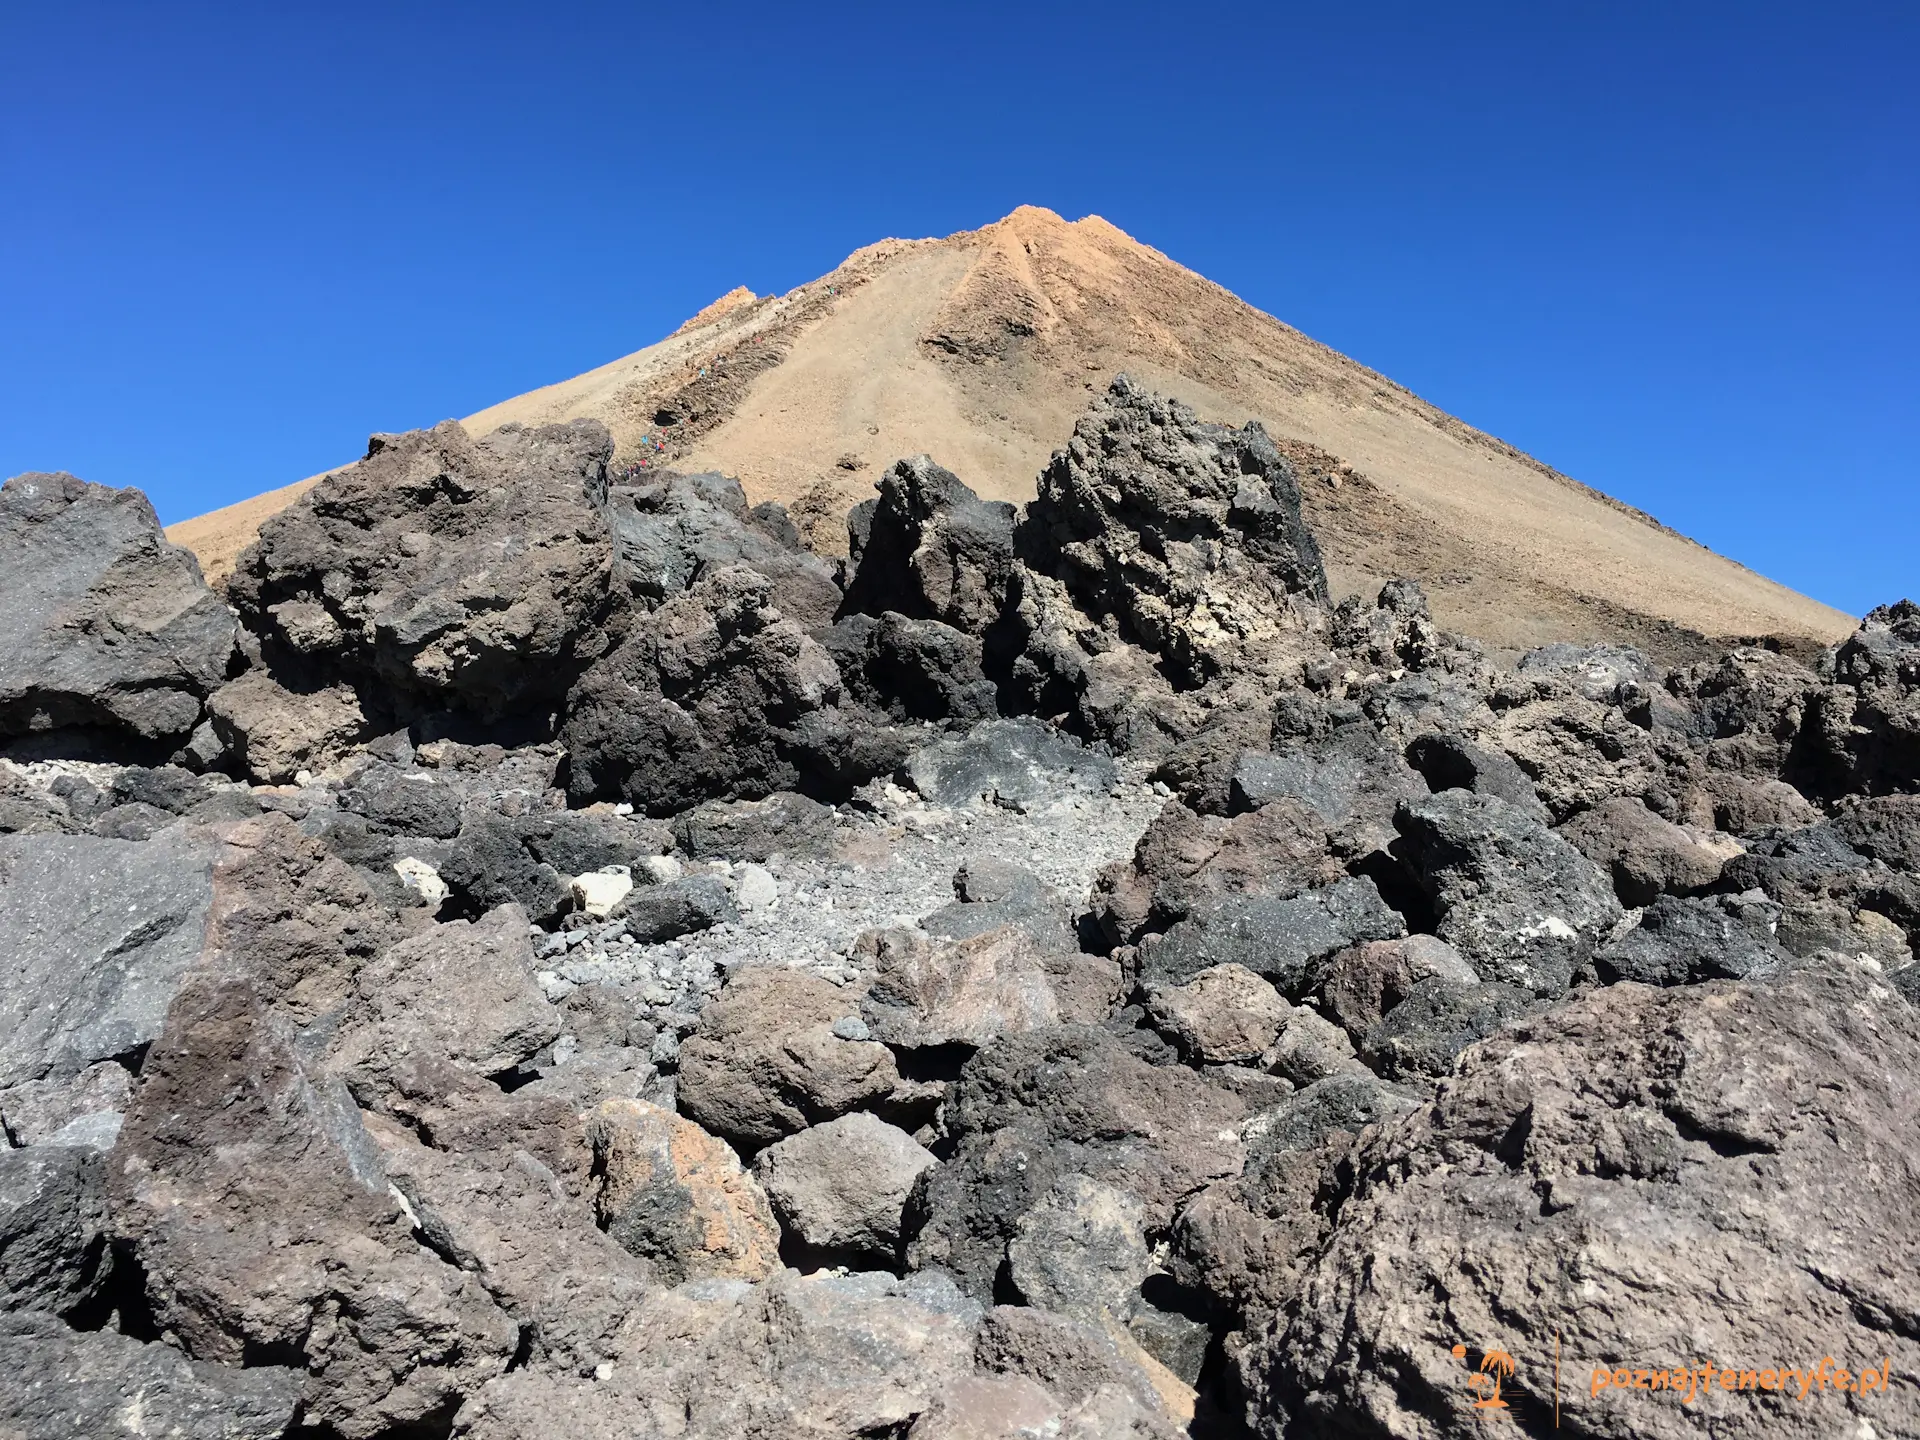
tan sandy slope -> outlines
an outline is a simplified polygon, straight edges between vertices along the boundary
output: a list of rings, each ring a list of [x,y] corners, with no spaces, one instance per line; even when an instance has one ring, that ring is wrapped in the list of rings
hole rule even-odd
[[[1750,572],[1434,408],[1394,383],[1315,342],[1093,216],[1070,224],[1051,212],[1026,206],[994,225],[938,240],[885,241],[857,252],[832,274],[777,298],[735,289],[663,341],[573,379],[505,401],[466,419],[470,431],[592,415],[611,427],[619,462],[738,474],[754,499],[802,500],[801,517],[825,517],[815,535],[831,545],[842,513],[892,459],[925,451],[987,496],[1021,501],[1094,392],[1121,369],[1229,424],[1257,417],[1300,463],[1309,514],[1322,540],[1337,593],[1362,590],[1398,573],[1421,579],[1443,624],[1503,646],[1526,646],[1554,639],[1628,638],[1676,658],[1694,647],[1688,636],[1776,635],[1825,644],[1850,630],[1851,618]],[[263,519],[299,494],[297,485],[169,529],[221,575]]]

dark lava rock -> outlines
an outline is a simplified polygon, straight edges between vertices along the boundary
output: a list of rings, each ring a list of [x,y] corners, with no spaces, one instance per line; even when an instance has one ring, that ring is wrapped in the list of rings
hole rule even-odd
[[[1638,926],[1601,948],[1594,957],[1594,968],[1603,982],[1628,980],[1655,985],[1689,984],[1711,979],[1739,979],[1757,975],[1786,961],[1786,955],[1754,913],[1755,906],[1731,895],[1687,899],[1662,895],[1645,912]],[[1776,913],[1775,907],[1761,906]]]
[[[1547,996],[1564,993],[1574,970],[1623,913],[1608,878],[1574,848],[1533,817],[1494,796],[1451,790],[1401,807],[1396,816],[1415,875],[1433,899],[1439,919],[1436,933],[1460,952],[1486,980],[1517,984]]]
[[[75,1437],[165,1436],[172,1440],[278,1440],[289,1432],[299,1407],[300,1385],[293,1371],[271,1365],[247,1369],[190,1361],[169,1343],[144,1343],[113,1331],[75,1331],[50,1315],[0,1315],[0,1354],[7,1356],[9,1379],[0,1389],[0,1433],[19,1440],[71,1440]]]
[[[1531,991],[1498,983],[1468,983],[1437,976],[1420,981],[1367,1033],[1361,1047],[1362,1058],[1385,1079],[1414,1083],[1447,1075],[1461,1051],[1538,1005]]]
[[[22,474],[0,486],[0,491],[0,694],[0,746],[33,746],[37,753],[131,752],[165,756],[186,740],[203,719],[204,701],[225,681],[235,646],[235,624],[223,601],[207,587],[193,554],[166,541],[154,510],[140,491],[91,485],[64,474]]]
[[[228,582],[229,597],[276,667],[364,684],[400,719],[451,707],[492,719],[558,702],[583,664],[603,647],[613,547],[601,512],[611,440],[598,421],[582,421],[530,430],[512,424],[476,441],[452,420],[428,430],[372,437],[366,459],[324,478],[303,498],[268,521]]]
[[[660,850],[659,840],[609,813],[569,811],[538,811],[522,816],[474,815],[463,825],[447,860],[438,867],[443,880],[472,906],[487,910],[509,902],[521,905],[535,923],[548,923],[571,905],[570,879],[612,865],[629,865]]]
[[[571,760],[569,791],[575,799],[623,798],[651,815],[671,815],[708,799],[757,798],[782,790],[842,794],[899,764],[909,743],[880,716],[851,700],[831,656],[773,604],[772,584],[751,569],[736,564],[705,575],[688,591],[633,622],[627,637],[580,681],[568,698],[565,737]]]
[[[1194,912],[1159,937],[1146,940],[1141,947],[1141,977],[1158,983],[1179,984],[1211,966],[1229,963],[1243,966],[1289,994],[1299,994],[1312,968],[1335,953],[1363,942],[1394,939],[1407,933],[1402,917],[1383,902],[1372,879],[1351,876],[1334,885],[1283,898],[1261,896],[1224,898]]]
[[[1025,1214],[1040,1204],[1057,1179],[1074,1174],[1127,1191],[1142,1203],[1142,1221],[1149,1231],[1164,1231],[1180,1198],[1211,1179],[1237,1172],[1243,1158],[1238,1136],[1241,1102],[1184,1068],[1158,1068],[1132,1056],[1117,1038],[1092,1027],[1065,1026],[1004,1037],[983,1047],[964,1067],[944,1113],[953,1158],[920,1176],[907,1210],[909,1265],[947,1269],[971,1295],[989,1297]]]
[[[60,835],[0,836],[0,1086],[77,1073],[98,1060],[137,1056],[158,1034],[182,976],[203,951],[213,899],[211,847],[178,829],[146,842]]]
[[[1488,751],[1454,735],[1430,734],[1417,737],[1407,749],[1407,761],[1420,772],[1433,792],[1458,789],[1496,796],[1543,821],[1547,818],[1545,809],[1538,801],[1532,783],[1512,758],[1498,751]]]
[[[935,621],[965,636],[981,637],[1000,616],[1005,606],[1014,563],[1015,506],[982,500],[954,475],[922,455],[899,462],[876,482],[878,497],[855,506],[849,517],[850,574],[842,613],[875,615],[896,612],[908,620]]]
[[[40,1310],[72,1315],[97,1297],[109,1267],[103,1156],[97,1149],[52,1144],[0,1151],[0,1310]]]
[[[1109,622],[1163,661],[1185,684],[1199,684],[1224,669],[1245,667],[1263,629],[1279,628],[1305,604],[1317,609],[1329,604],[1325,576],[1316,541],[1301,517],[1297,477],[1256,422],[1238,431],[1202,423],[1188,406],[1145,392],[1122,375],[1076,427],[1072,438],[1042,473],[1022,531],[1028,566],[1061,582],[1084,614],[1098,622]]]

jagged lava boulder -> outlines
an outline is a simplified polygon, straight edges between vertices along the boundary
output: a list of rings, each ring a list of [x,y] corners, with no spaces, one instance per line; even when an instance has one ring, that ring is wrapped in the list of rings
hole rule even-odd
[[[372,437],[366,459],[324,478],[305,498],[267,523],[229,581],[228,593],[247,627],[260,637],[272,664],[293,674],[344,680],[372,694],[400,718],[452,708],[490,718],[557,702],[584,663],[603,648],[613,562],[613,544],[602,512],[611,440],[597,421],[528,429],[511,424],[477,441],[450,420],[430,430]]]
[[[23,739],[53,753],[106,749],[165,756],[181,746],[202,721],[206,698],[225,681],[236,647],[232,613],[206,585],[193,554],[167,542],[151,505],[140,491],[89,484],[63,473],[13,476],[0,491],[0,747],[17,748]]]
[[[1454,1346],[1507,1351],[1516,1365],[1501,1387],[1517,1421],[1551,1434],[1558,1346],[1562,1431],[1598,1437],[1724,1435],[1894,1435],[1920,1431],[1920,1399],[1907,1379],[1920,1364],[1920,1233],[1912,1218],[1920,1193],[1920,1014],[1858,968],[1821,965],[1768,984],[1716,982],[1660,990],[1626,983],[1593,990],[1469,1050],[1430,1105],[1374,1132],[1352,1159],[1349,1179],[1316,1202],[1334,1219],[1330,1239],[1306,1267],[1291,1309],[1245,1359],[1257,1434],[1375,1433],[1432,1439],[1478,1432],[1476,1398]],[[1858,1374],[1888,1362],[1899,1374],[1882,1394],[1779,1386],[1780,1370],[1819,1367],[1824,1356]],[[1707,1381],[1691,1401],[1641,1388],[1633,1371],[1696,1369],[1710,1362],[1736,1374],[1732,1388]],[[1775,1371],[1772,1388],[1739,1375]]]

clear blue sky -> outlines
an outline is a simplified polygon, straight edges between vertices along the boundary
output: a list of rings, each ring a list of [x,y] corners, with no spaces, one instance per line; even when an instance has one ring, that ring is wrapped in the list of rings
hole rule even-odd
[[[0,475],[44,467],[147,490],[170,522],[357,456],[368,432],[425,425],[586,369],[656,339],[725,289],[785,290],[876,238],[973,228],[1030,201],[1076,217],[1092,211],[1453,412],[1782,581],[1852,612],[1920,589],[1920,8],[1898,4],[1099,5],[98,4],[0,5]]]

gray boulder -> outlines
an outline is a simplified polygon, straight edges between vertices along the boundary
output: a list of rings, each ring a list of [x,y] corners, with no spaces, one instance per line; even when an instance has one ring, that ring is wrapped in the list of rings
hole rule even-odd
[[[1819,671],[1827,684],[1808,695],[1795,758],[1805,788],[1829,796],[1911,793],[1920,783],[1920,605],[1905,600],[1870,611],[1853,635],[1822,657]]]
[[[1375,736],[1370,726],[1349,726],[1322,741],[1284,746],[1279,753],[1247,752],[1239,757],[1231,778],[1233,810],[1257,809],[1285,797],[1301,801],[1322,821],[1342,855],[1361,855],[1386,846],[1393,837],[1392,817],[1399,802],[1424,796],[1427,788],[1420,775]]]
[[[301,1398],[297,1373],[274,1364],[244,1369],[189,1360],[170,1344],[142,1342],[110,1330],[76,1331],[49,1315],[0,1315],[0,1353],[7,1358],[8,1382],[0,1388],[0,1432],[13,1440],[141,1440],[164,1436],[171,1440],[281,1440],[292,1428]]]
[[[779,854],[792,858],[824,859],[831,853],[837,821],[832,809],[803,795],[780,791],[758,800],[708,801],[673,817],[672,833],[680,850],[694,858],[721,858],[734,862],[764,863]]]
[[[1158,937],[1150,937],[1140,948],[1141,979],[1162,984],[1179,984],[1209,967],[1230,963],[1243,966],[1291,995],[1300,993],[1311,970],[1334,953],[1365,941],[1394,939],[1406,933],[1403,918],[1384,903],[1372,879],[1351,876],[1333,885],[1278,899],[1260,896],[1224,898],[1196,911]]]
[[[212,900],[213,848],[180,828],[142,842],[59,835],[0,836],[0,1046],[0,1087],[78,1073],[97,1061],[137,1055],[158,1033],[183,973],[203,951]]]
[[[0,1150],[0,1310],[38,1310],[71,1315],[98,1297],[109,1268],[103,1156],[97,1149],[46,1143],[19,1150]]]
[[[1133,1056],[1118,1038],[1092,1027],[1066,1026],[996,1039],[965,1065],[942,1114],[953,1158],[923,1174],[908,1205],[908,1264],[948,1270],[971,1295],[989,1296],[1023,1218],[1063,1175],[1077,1174],[1130,1192],[1142,1202],[1146,1228],[1164,1230],[1181,1198],[1208,1181],[1237,1172],[1243,1155],[1237,1132],[1242,1103],[1185,1068],[1156,1067]]]
[[[655,472],[616,483],[609,489],[604,510],[615,549],[615,582],[647,610],[689,590],[700,575],[735,564],[747,565],[769,581],[775,606],[807,628],[829,625],[842,598],[830,565],[749,506],[740,481],[713,472],[691,475]]]
[[[462,832],[462,790],[427,772],[406,770],[384,761],[375,761],[358,772],[338,796],[341,810],[360,816],[389,834],[450,840]]]
[[[1773,910],[1731,895],[1689,899],[1661,896],[1644,912],[1638,925],[1601,948],[1594,957],[1594,968],[1604,984],[1625,980],[1655,985],[1689,984],[1711,979],[1740,979],[1758,975],[1786,963],[1787,953],[1773,940],[1762,912]]]
[[[351,1001],[333,1022],[329,1067],[344,1078],[366,1109],[389,1108],[394,1091],[417,1089],[413,1076],[421,1066],[446,1066],[485,1078],[514,1070],[560,1036],[561,1021],[534,981],[535,964],[525,911],[509,904],[475,922],[455,921],[435,926],[388,949],[355,974]]]
[[[968,1374],[981,1309],[939,1276],[798,1274],[782,1270],[761,1285],[722,1281],[697,1282],[653,1295],[625,1331],[618,1354],[596,1374],[584,1376],[523,1367],[490,1384],[461,1411],[457,1421],[462,1440],[544,1440],[552,1436],[615,1437],[662,1434],[681,1440],[773,1440],[777,1437],[902,1435],[947,1387]]]
[[[956,902],[920,918],[919,928],[936,937],[949,940],[965,939],[1008,924],[1022,928],[1043,951],[1077,950],[1077,938],[1070,920],[1071,908],[1064,896],[1026,869],[998,857],[977,855],[968,857],[955,872],[953,879]]]
[[[616,908],[615,914],[623,920],[626,932],[642,943],[659,943],[739,919],[739,910],[725,881],[716,875],[694,875],[665,883],[635,888]]]
[[[703,575],[691,589],[632,622],[625,639],[586,674],[568,696],[564,736],[570,755],[569,789],[574,799],[622,798],[649,814],[672,815],[708,799],[760,798],[779,791],[843,792],[893,769],[906,754],[907,738],[850,697],[831,655],[774,604],[774,586],[757,572],[737,563]]]
[[[374,1115],[363,1119],[390,1188],[404,1199],[419,1244],[475,1278],[519,1330],[522,1363],[589,1371],[617,1350],[617,1332],[657,1284],[659,1274],[600,1227],[592,1196],[594,1155],[580,1098],[552,1094],[540,1081],[505,1094],[483,1081],[421,1107],[403,1125]]]
[[[1645,655],[1638,649],[1607,644],[1580,644],[1558,642],[1523,653],[1516,667],[1519,674],[1530,677],[1553,677],[1586,699],[1602,704],[1618,704],[1650,685],[1654,674]]]
[[[919,1174],[937,1163],[933,1155],[904,1132],[870,1114],[858,1111],[806,1130],[771,1145],[756,1157],[754,1171],[787,1235],[809,1254],[844,1263],[874,1263],[890,1269],[898,1262],[903,1207]]]
[[[1087,751],[1048,726],[1029,719],[996,720],[977,726],[964,737],[942,740],[915,751],[906,761],[905,774],[916,791],[932,804],[956,806],[985,801],[1024,813],[1042,810],[1062,802],[1073,789],[1105,795],[1118,781],[1118,767],[1107,757]]]
[[[899,461],[876,482],[878,497],[855,506],[848,518],[850,558],[844,612],[878,616],[891,610],[910,620],[935,621],[966,636],[981,637],[1003,611],[1015,563],[1013,538],[1016,510],[1010,503],[984,501],[953,474],[923,455]]]
[[[1105,1316],[1120,1318],[1132,1311],[1152,1262],[1145,1231],[1146,1211],[1143,1202],[1130,1191],[1077,1174],[1062,1174],[1019,1219],[1007,1248],[1008,1278],[1027,1304],[1097,1323]]]
[[[43,749],[129,748],[165,756],[184,742],[202,721],[205,700],[224,681],[235,649],[235,624],[224,602],[207,587],[192,553],[167,542],[153,509],[141,491],[92,485],[65,474],[22,474],[0,486],[0,553],[8,557],[0,581],[0,746],[28,742]]]
[[[1181,1282],[1208,1296],[1219,1315],[1250,1335],[1261,1334],[1263,1320],[1287,1305],[1306,1265],[1327,1233],[1327,1219],[1315,1209],[1314,1199],[1368,1128],[1395,1123],[1418,1105],[1414,1095],[1363,1071],[1322,1079],[1249,1118],[1243,1128],[1248,1161],[1240,1172],[1209,1185],[1183,1205],[1172,1232],[1171,1271]]]
[[[1313,888],[1331,886],[1348,877],[1344,865],[1330,853],[1328,830],[1305,801],[1283,797],[1226,821],[1196,814],[1178,801],[1169,801],[1145,830],[1130,859],[1107,866],[1095,885],[1094,913],[1115,944],[1135,944],[1148,932],[1166,932],[1182,919],[1229,899],[1288,899]]]
[[[1546,997],[1565,993],[1574,970],[1623,913],[1607,877],[1573,847],[1534,818],[1494,796],[1453,789],[1401,807],[1396,817],[1416,878],[1432,897],[1439,918],[1436,933],[1460,952],[1484,979],[1520,985]]]
[[[1456,788],[1496,796],[1544,822],[1547,818],[1545,807],[1540,804],[1530,780],[1510,756],[1498,751],[1488,751],[1458,736],[1433,733],[1416,737],[1407,750],[1407,762],[1423,776],[1433,793]]]
[[[1362,1058],[1383,1078],[1416,1086],[1448,1074],[1461,1051],[1538,1006],[1531,991],[1497,982],[1467,982],[1436,976],[1415,983],[1404,998],[1367,1032],[1361,1047]]]
[[[889,610],[878,616],[855,614],[845,616],[828,630],[817,632],[854,696],[864,703],[898,721],[981,721],[997,716],[997,688],[984,673],[985,653],[982,641],[938,621],[911,618]]]
[[[1858,853],[1909,875],[1920,876],[1920,795],[1893,794],[1863,799],[1842,811],[1832,821],[1835,832]]]
[[[6,768],[0,767],[0,834],[75,833],[83,828],[79,820],[58,796]]]
[[[582,421],[530,430],[512,424],[476,441],[452,420],[426,431],[372,437],[366,459],[326,477],[296,503],[267,522],[228,582],[228,595],[276,669],[377,690],[384,708],[400,718],[451,708],[493,718],[554,703],[600,647],[610,604],[611,541],[601,512],[611,440],[598,421]]]
[[[49,1143],[81,1143],[57,1138],[73,1127],[72,1133],[99,1136],[116,1127],[129,1102],[133,1082],[131,1072],[119,1063],[103,1060],[70,1075],[57,1075],[0,1089],[0,1129],[14,1146],[31,1146]],[[109,1135],[101,1148],[110,1148],[112,1141]]]

